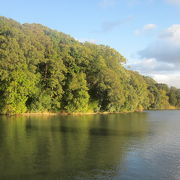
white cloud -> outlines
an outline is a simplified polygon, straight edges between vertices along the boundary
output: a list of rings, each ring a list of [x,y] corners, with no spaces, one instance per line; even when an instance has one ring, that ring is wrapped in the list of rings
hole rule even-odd
[[[128,17],[127,17],[123,19],[108,21],[104,21],[101,25],[100,29],[98,30],[93,31],[93,33],[106,33],[111,31],[119,27],[124,24],[128,23],[132,21],[134,17],[130,16]]]
[[[129,64],[128,67],[145,75],[150,76],[158,82],[167,84],[170,86],[174,86],[178,88],[180,88],[180,67],[170,63],[164,62],[160,62],[155,59],[151,58],[153,59],[142,59],[138,61],[134,61],[134,63]]]
[[[143,50],[139,52],[140,57],[140,61],[133,61],[135,62],[129,65],[135,70],[152,77],[159,82],[166,83],[171,86],[175,86],[179,88],[180,88],[180,24],[175,24],[161,32],[154,42],[153,42]],[[148,30],[148,25],[147,28]]]
[[[129,6],[131,6],[131,7],[139,4],[139,0],[129,0],[127,1]]]
[[[178,88],[180,88],[180,80],[179,82],[180,77],[180,73],[178,74],[153,74],[152,76],[157,82],[162,83],[168,84],[170,86],[174,86]]]
[[[148,31],[150,31],[158,27],[157,26],[156,24],[148,24],[144,25],[142,28],[135,30],[135,33],[134,31],[135,35],[139,35],[144,33]]]
[[[99,4],[101,6],[99,7],[106,8],[107,8],[115,6],[115,5],[117,1],[118,0],[101,0]]]
[[[84,38],[77,39],[76,37],[76,40],[82,43],[87,42],[93,43],[96,44],[98,43],[98,40],[94,39]]]
[[[123,4],[122,3],[122,0],[99,0],[99,6],[102,8],[107,8],[114,7],[119,3]],[[124,0],[127,4],[127,5],[131,7],[139,4],[143,2],[142,0]],[[146,3],[150,3],[154,0],[145,0]]]
[[[177,25],[173,25],[165,30],[166,31],[162,32],[155,42],[154,42],[148,46],[148,47],[141,51],[139,53],[142,58],[154,58],[158,61],[172,63],[179,66],[180,64],[180,24],[175,24]]]
[[[164,73],[171,71],[174,71],[176,68],[174,64],[162,62],[158,62],[156,59],[152,58],[148,59],[143,59],[136,61],[134,61],[134,63],[129,64],[130,67],[135,70],[147,75],[159,72]]]
[[[176,44],[180,45],[180,24],[175,24],[171,26],[164,31],[160,36],[161,39],[165,39],[175,44]]]
[[[115,28],[122,25],[123,24],[125,24],[131,21],[132,21],[133,17],[131,16],[129,17],[115,21],[108,21],[103,23],[102,26],[102,32],[106,32],[111,31]]]
[[[165,0],[168,2],[172,4],[179,5],[180,5],[180,0]]]
[[[156,28],[157,27],[156,24],[148,24],[144,26],[143,29],[146,30],[151,30]]]

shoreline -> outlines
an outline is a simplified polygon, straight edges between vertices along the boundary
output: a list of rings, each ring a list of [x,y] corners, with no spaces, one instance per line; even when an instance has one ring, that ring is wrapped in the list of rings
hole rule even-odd
[[[59,112],[53,113],[55,112],[39,112],[35,113],[29,113],[15,114],[16,116],[20,115],[18,116],[58,116],[56,115],[65,116],[71,116],[69,115],[74,116],[89,115],[95,115],[102,114],[100,115],[113,114],[118,114],[129,113],[133,113],[131,112],[81,112],[73,113]]]
[[[73,116],[90,115],[99,115],[97,114],[101,115],[114,114],[123,114],[139,112],[154,111],[158,111],[175,110],[180,110],[180,108],[168,108],[164,109],[154,109],[134,111],[120,112],[76,112],[72,113],[64,112],[31,112],[16,114],[0,114],[0,116],[28,116],[58,116],[56,115],[63,116]]]

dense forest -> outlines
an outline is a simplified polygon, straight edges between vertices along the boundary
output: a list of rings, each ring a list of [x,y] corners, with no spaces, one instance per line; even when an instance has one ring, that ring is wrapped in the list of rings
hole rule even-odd
[[[119,52],[107,46],[93,44],[88,42],[82,43],[65,34],[48,28],[39,24],[21,24],[11,19],[0,17],[0,114],[9,114],[29,112],[120,112],[137,111],[147,109],[167,109],[173,107],[180,107],[180,89],[173,87],[169,87],[165,84],[159,84],[151,78],[143,76],[136,72],[128,70],[124,66],[126,60]]]

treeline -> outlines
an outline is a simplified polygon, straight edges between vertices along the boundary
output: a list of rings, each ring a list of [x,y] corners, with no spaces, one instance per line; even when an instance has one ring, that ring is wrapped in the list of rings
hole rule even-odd
[[[68,35],[50,29],[39,24],[20,24],[13,20],[4,17],[0,17],[0,113],[5,114],[31,112],[43,112],[47,111],[54,112],[102,112],[106,111],[111,112],[123,112],[147,109],[163,109],[172,106],[180,107],[180,90],[173,87],[169,88],[166,84],[158,84],[151,78],[142,76],[136,72],[125,69],[123,65],[127,60],[115,50],[107,46],[101,45],[96,45],[88,42],[82,43],[77,41]]]

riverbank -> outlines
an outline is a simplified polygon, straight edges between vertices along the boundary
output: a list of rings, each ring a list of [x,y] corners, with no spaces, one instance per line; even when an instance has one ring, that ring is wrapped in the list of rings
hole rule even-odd
[[[30,112],[18,114],[9,114],[11,117],[11,115],[20,116],[56,116],[58,115],[63,116],[74,115],[72,116],[88,115],[95,115],[100,114],[104,115],[109,114],[123,114],[136,112],[153,111],[170,110],[180,110],[180,107],[169,106],[171,107],[162,109],[157,109],[141,110],[131,111],[115,112],[76,112],[72,113],[68,112]]]
[[[65,116],[72,115],[76,116],[83,115],[89,115],[104,114],[116,114],[129,113],[133,113],[131,112],[79,112],[75,113],[59,112],[55,112],[57,113],[51,112],[38,112],[36,113],[29,113],[15,114],[15,115],[19,116],[17,115],[24,116],[54,116],[58,115]]]

